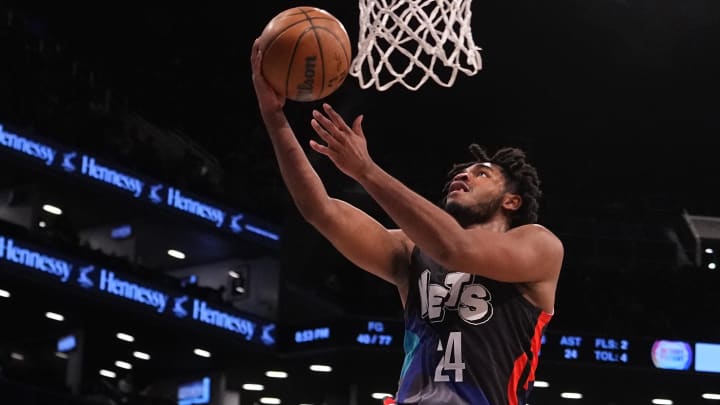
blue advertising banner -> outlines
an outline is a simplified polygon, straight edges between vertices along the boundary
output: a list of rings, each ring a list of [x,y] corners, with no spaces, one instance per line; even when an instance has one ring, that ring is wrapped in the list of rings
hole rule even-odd
[[[60,287],[68,290],[84,290],[112,300],[119,305],[134,305],[136,309],[168,318],[185,321],[201,327],[217,329],[230,333],[245,341],[271,347],[275,345],[275,324],[235,310],[215,305],[187,294],[158,287],[132,276],[90,263],[84,263],[57,255],[43,249],[36,248],[29,243],[4,235],[0,234],[0,271],[6,271],[4,264],[10,264],[24,275],[56,283]]]
[[[50,168],[72,176],[80,177],[92,185],[107,187],[129,198],[139,200],[195,220],[208,226],[276,248],[279,246],[280,232],[276,226],[249,215],[207,200],[181,189],[132,172],[88,154],[36,137],[30,137],[8,132],[0,122],[0,151],[4,151],[14,156],[21,156],[41,168]]]

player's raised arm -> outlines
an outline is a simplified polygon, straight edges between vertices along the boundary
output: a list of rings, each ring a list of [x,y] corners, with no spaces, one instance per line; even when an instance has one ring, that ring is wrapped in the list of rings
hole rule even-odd
[[[262,117],[272,144],[283,179],[295,204],[304,218],[326,237],[345,257],[361,268],[398,286],[404,300],[405,282],[404,271],[407,267],[410,249],[408,240],[402,232],[389,230],[364,212],[345,202],[329,197],[321,180],[307,158],[286,118],[283,109],[285,99],[274,91],[261,75],[260,66],[262,55],[257,40],[253,47],[251,59],[253,71],[253,81]]]
[[[520,167],[525,155],[518,150],[506,149],[500,154],[499,163],[484,161],[469,165],[457,174],[449,186],[444,210],[419,195],[380,168],[369,155],[360,117],[350,126],[329,104],[323,104],[324,114],[314,110],[313,127],[324,143],[311,142],[312,147],[329,158],[341,171],[359,182],[414,243],[440,264],[455,271],[479,274],[496,280],[515,283],[556,282],[559,273],[563,255],[562,245],[557,237],[542,227],[529,224],[534,220],[536,199],[532,191],[519,192],[521,180],[526,190],[536,190],[534,169],[521,170],[517,175],[512,173],[510,167]],[[512,219],[530,208],[532,214],[521,222],[528,226],[520,227]],[[503,163],[507,160],[515,163]]]

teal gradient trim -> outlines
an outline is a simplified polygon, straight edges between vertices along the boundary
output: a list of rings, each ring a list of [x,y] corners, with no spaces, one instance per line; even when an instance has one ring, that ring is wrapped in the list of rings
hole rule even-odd
[[[415,352],[419,345],[420,337],[407,329],[406,328],[404,336],[404,346],[405,356],[403,365],[401,371],[401,378],[404,377],[414,357]]]

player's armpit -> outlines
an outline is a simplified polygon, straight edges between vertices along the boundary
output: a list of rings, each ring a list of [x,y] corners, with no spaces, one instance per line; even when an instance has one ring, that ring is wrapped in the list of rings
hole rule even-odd
[[[306,219],[324,236],[325,236],[340,253],[357,266],[401,288],[406,284],[406,272],[408,268],[412,249],[412,244],[402,231],[388,229],[366,213],[342,200],[331,199],[330,203],[325,205],[322,212],[315,212],[313,216]]]

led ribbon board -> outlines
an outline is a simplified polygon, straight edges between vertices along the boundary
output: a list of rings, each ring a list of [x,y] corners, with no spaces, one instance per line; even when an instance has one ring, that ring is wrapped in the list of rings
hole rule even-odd
[[[30,137],[10,132],[0,122],[0,149],[15,157],[22,157],[26,161],[41,168],[50,168],[71,176],[79,177],[95,186],[109,188],[129,198],[143,201],[223,231],[275,248],[279,246],[279,229],[275,226],[252,216],[207,200],[176,187],[152,179],[146,176],[134,173],[115,164],[104,161],[94,156],[36,137]]]
[[[54,254],[12,237],[0,234],[0,265],[8,264],[26,278],[39,279],[55,283],[66,289],[79,289],[93,293],[123,305],[132,306],[139,311],[156,314],[163,317],[182,320],[206,327],[220,329],[233,334],[246,341],[271,347],[275,345],[275,324],[225,307],[221,308],[198,298],[185,294],[158,287],[129,275],[89,263],[83,263]],[[0,271],[4,271],[7,266],[0,266]]]
[[[624,337],[568,333],[553,331],[548,331],[542,338],[540,357],[541,361],[565,363],[570,362],[577,363],[646,369],[666,370],[694,372],[720,373],[720,343],[711,343],[674,340],[665,340],[661,338],[640,338],[629,336]]]
[[[573,333],[551,330],[542,335],[541,340],[540,358],[542,362],[561,364],[573,363],[644,369],[667,370],[676,370],[688,372],[720,373],[720,343],[676,341],[628,336],[624,337]],[[402,350],[404,335],[404,326],[401,321],[393,320],[361,319],[344,319],[334,321],[289,327],[281,333],[282,347],[290,351],[321,350],[358,347],[397,350]]]
[[[334,349],[344,347],[383,348],[392,349],[401,349],[404,335],[404,328],[402,322],[395,320],[366,319],[349,318],[308,325],[298,325],[286,328],[282,337],[284,347],[292,351]]]

